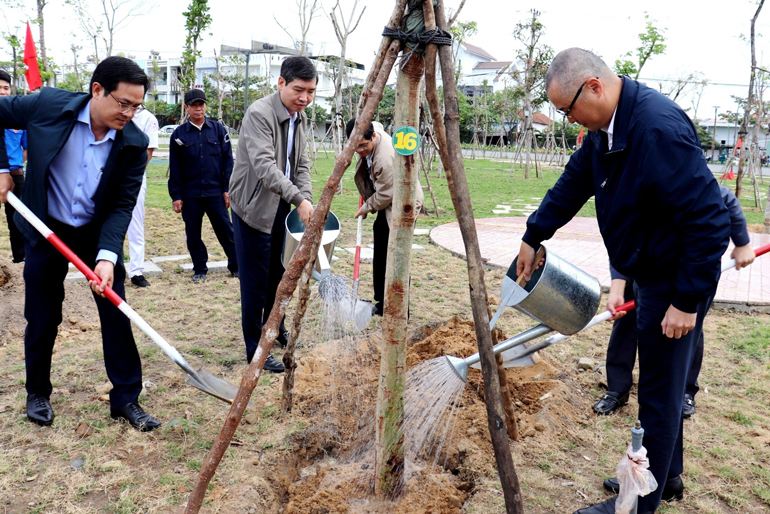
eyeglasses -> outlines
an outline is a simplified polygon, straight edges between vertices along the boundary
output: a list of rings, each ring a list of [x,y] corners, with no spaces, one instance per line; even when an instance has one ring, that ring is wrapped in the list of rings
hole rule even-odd
[[[569,114],[573,108],[587,82],[591,78],[589,78],[580,86],[577,92],[572,101],[567,109],[563,111],[559,109],[556,109],[557,112],[565,117],[569,117]]]
[[[132,105],[122,103],[115,98],[111,93],[107,93],[118,103],[119,109],[120,114],[128,114],[130,113],[135,115],[145,109],[144,105],[134,106],[130,106]]]

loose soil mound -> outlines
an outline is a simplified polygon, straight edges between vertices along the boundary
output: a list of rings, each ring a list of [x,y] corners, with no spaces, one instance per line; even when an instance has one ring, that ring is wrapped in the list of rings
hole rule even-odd
[[[380,335],[373,335],[354,341],[337,341],[317,347],[310,356],[303,359],[297,370],[294,415],[300,416],[308,426],[294,435],[290,463],[297,470],[290,484],[283,484],[288,498],[285,513],[367,513],[382,512],[405,513],[457,513],[472,493],[479,477],[488,475],[495,462],[486,422],[481,373],[472,370],[454,418],[452,442],[447,445],[435,440],[420,456],[408,456],[405,473],[407,483],[405,492],[397,500],[385,502],[372,500],[373,472],[373,411],[377,393]],[[575,378],[540,359],[533,367],[508,369],[508,381],[516,401],[520,430],[532,440],[558,438],[559,431],[576,423],[587,409],[586,401],[573,393],[577,385]],[[408,369],[426,360],[447,355],[467,357],[477,350],[473,323],[454,318],[443,324],[425,326],[411,334],[407,357]]]

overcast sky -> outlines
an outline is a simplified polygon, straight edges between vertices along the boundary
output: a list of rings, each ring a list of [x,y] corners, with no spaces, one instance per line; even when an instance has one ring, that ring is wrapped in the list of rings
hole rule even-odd
[[[713,117],[713,107],[719,104],[721,113],[735,108],[729,94],[746,96],[750,67],[750,51],[748,43],[741,40],[742,33],[748,39],[751,18],[756,10],[756,1],[740,0],[726,3],[713,0],[649,0],[642,2],[599,0],[590,3],[561,0],[496,2],[468,0],[458,19],[477,22],[479,31],[469,42],[481,47],[500,61],[515,59],[517,44],[511,35],[516,23],[529,17],[529,10],[534,7],[540,9],[545,32],[541,41],[558,51],[575,45],[595,51],[611,65],[625,52],[638,47],[638,34],[644,30],[644,13],[645,9],[660,29],[665,27],[668,47],[665,54],[654,58],[645,65],[641,78],[663,78],[680,76],[689,72],[700,72],[713,83],[744,85],[734,87],[714,85],[707,87],[698,111],[699,118]],[[205,37],[200,47],[206,55],[213,55],[213,49],[222,44],[248,46],[251,40],[267,41],[289,46],[292,42],[274,20],[273,16],[294,32],[298,31],[296,0],[211,0],[212,34]],[[185,35],[183,13],[190,0],[161,0],[154,5],[150,15],[138,18],[117,34],[114,51],[130,53],[142,59],[153,49],[159,51],[164,58],[178,56],[183,49]],[[369,68],[394,5],[392,1],[359,0],[358,11],[367,6],[359,25],[349,39],[348,56]],[[59,63],[73,61],[69,46],[77,39],[88,50],[93,45],[71,34],[80,30],[75,19],[63,2],[51,2],[45,9],[47,46]],[[309,38],[314,44],[314,53],[338,54],[339,50],[328,15],[334,3],[330,0],[324,0],[323,9],[312,23]],[[770,6],[766,6],[760,14],[757,25],[757,58],[759,67],[770,68],[770,48],[762,34],[770,35]],[[25,22],[6,9],[5,13],[11,30]],[[347,16],[354,0],[340,0]],[[460,0],[447,0],[448,9],[457,6]],[[680,105],[692,106],[686,98]],[[37,27],[32,28],[37,42]]]

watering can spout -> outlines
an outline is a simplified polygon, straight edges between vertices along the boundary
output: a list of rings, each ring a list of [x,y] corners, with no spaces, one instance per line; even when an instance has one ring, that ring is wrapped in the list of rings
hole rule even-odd
[[[458,376],[463,382],[467,382],[469,363],[464,359],[452,356],[446,356],[446,358],[452,368]]]

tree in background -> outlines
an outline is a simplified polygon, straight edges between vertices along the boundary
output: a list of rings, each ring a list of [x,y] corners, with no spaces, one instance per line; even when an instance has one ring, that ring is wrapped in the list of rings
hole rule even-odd
[[[764,3],[764,0],[758,1],[758,7],[751,21],[750,37],[751,59],[751,65],[749,87],[747,102],[740,128],[738,133],[744,144],[741,145],[738,169],[736,176],[736,187],[735,192],[736,198],[740,198],[742,187],[742,180],[744,172],[744,163],[746,156],[747,140],[749,120],[754,108],[754,103],[755,94],[754,90],[757,68],[755,45],[755,25]],[[755,198],[759,204],[759,201],[755,174],[752,174],[755,188]],[[770,227],[770,219],[766,219],[766,227]]]
[[[459,79],[462,73],[459,57],[462,45],[466,40],[474,35],[478,32],[477,22],[473,21],[467,22],[458,22],[450,27],[449,30],[452,36],[452,56],[455,73],[455,78],[460,86]]]
[[[43,11],[48,2],[45,0],[37,0],[37,22],[39,26],[39,31],[38,54],[40,63],[41,77],[45,84],[50,87],[54,87],[54,75],[46,57],[45,34],[44,14]]]
[[[219,81],[216,76],[204,74],[203,79],[203,85],[207,98],[212,99],[221,97],[221,111],[219,101],[209,104],[207,113],[209,117],[221,120],[224,124],[235,130],[239,131],[245,110],[244,101],[244,92],[246,83],[245,68],[245,62],[242,57],[235,55],[220,57],[220,68]],[[252,102],[274,91],[267,83],[267,79],[263,77],[256,77],[252,75],[249,81],[249,101]]]
[[[638,80],[642,69],[648,60],[657,55],[663,54],[666,50],[665,37],[666,28],[659,29],[654,25],[655,21],[650,19],[649,14],[645,11],[646,30],[638,35],[640,41],[640,45],[636,50],[636,63],[626,58],[633,56],[631,50],[615,61],[615,71],[620,75],[625,75]]]
[[[338,0],[337,0],[329,15],[337,39],[340,45],[340,49],[338,61],[338,67],[334,83],[335,90],[333,120],[333,129],[335,156],[341,152],[344,138],[344,122],[342,118],[342,92],[343,82],[346,76],[346,64],[347,40],[351,33],[355,31],[366,9],[365,5],[356,18],[356,11],[359,0],[354,0],[353,5],[349,12],[348,18],[346,19]],[[342,182],[340,182],[340,193],[342,190]]]
[[[302,57],[308,53],[307,47],[308,45],[307,38],[313,19],[317,17],[317,13],[322,7],[317,0],[295,0],[298,9],[297,13],[299,20],[301,39],[295,38],[292,32],[280,23],[274,15],[273,16],[276,23],[289,37],[292,41],[293,45]]]
[[[531,155],[535,142],[532,127],[532,120],[534,116],[534,110],[544,103],[548,101],[545,89],[545,75],[554,55],[554,51],[550,46],[542,44],[540,40],[545,32],[544,26],[539,20],[540,12],[532,8],[531,13],[531,19],[523,23],[517,23],[513,33],[514,37],[523,47],[517,53],[517,58],[523,62],[523,70],[519,72],[519,87],[523,90],[524,104],[524,125],[521,132],[523,136],[523,146],[521,150],[525,173],[525,178],[529,178]]]
[[[70,49],[73,55],[73,63],[68,72],[65,71],[66,67],[63,66],[64,76],[63,80],[59,82],[58,87],[62,89],[79,92],[88,92],[88,87],[90,84],[90,80],[92,73],[87,71],[85,63],[79,64],[79,52],[83,48],[72,43]]]
[[[112,56],[114,40],[116,33],[123,28],[134,18],[148,14],[153,6],[145,0],[65,0],[66,4],[70,5],[77,17],[81,27],[90,39],[94,40],[94,59],[96,63],[100,62],[98,41],[102,42],[105,57]]]
[[[204,32],[210,27],[212,20],[210,13],[210,7],[207,0],[191,0],[187,10],[184,12],[186,33],[185,48],[181,58],[179,78],[180,91],[183,93],[190,90],[195,86],[196,80],[196,65],[197,59],[201,56],[201,52],[198,48],[198,44],[202,39]],[[182,120],[186,119],[183,113]]]

